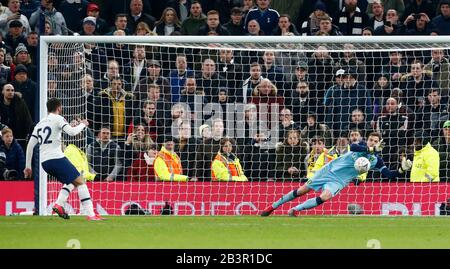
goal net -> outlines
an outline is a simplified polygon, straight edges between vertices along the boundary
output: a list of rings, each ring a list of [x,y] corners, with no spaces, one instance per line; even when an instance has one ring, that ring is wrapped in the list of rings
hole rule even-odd
[[[380,132],[385,145],[380,155],[390,170],[399,170],[403,156],[413,161],[413,170],[396,179],[385,178],[377,170],[360,175],[330,201],[303,214],[330,215],[363,214],[368,215],[440,215],[440,207],[450,196],[449,174],[448,170],[450,135],[449,111],[450,64],[448,59],[449,39],[444,37],[338,37],[164,37],[55,37],[43,37],[41,49],[41,104],[45,104],[45,99],[56,97],[62,100],[64,117],[73,125],[80,119],[88,119],[89,127],[76,137],[63,136],[66,154],[86,178],[96,210],[101,214],[119,215],[132,214],[218,215],[255,215],[285,194],[305,183],[326,164],[348,152],[351,144],[365,141],[371,132]],[[62,185],[41,170],[41,214],[50,214],[50,209]],[[72,214],[83,214],[75,191],[65,207]],[[275,214],[285,214],[288,209],[318,194],[312,191],[306,196],[282,206]],[[45,106],[41,106],[41,117],[46,116]]]

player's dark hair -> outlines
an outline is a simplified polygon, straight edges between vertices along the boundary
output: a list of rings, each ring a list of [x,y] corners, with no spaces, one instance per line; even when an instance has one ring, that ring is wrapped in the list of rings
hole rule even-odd
[[[376,136],[377,137],[381,140],[382,138],[381,134],[377,132],[371,132],[368,136],[368,137],[372,136]]]
[[[61,101],[57,98],[50,98],[47,102],[46,107],[47,105],[47,110],[50,114],[50,112],[54,112],[56,111],[58,107],[62,106],[62,105]]]

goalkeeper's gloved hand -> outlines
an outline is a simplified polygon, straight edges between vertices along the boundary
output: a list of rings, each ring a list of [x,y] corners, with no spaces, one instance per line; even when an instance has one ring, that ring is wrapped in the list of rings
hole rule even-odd
[[[383,140],[382,138],[375,146],[374,149],[376,152],[380,152],[382,151],[386,144]]]
[[[408,159],[405,158],[407,157],[402,157],[401,166],[399,169],[399,172],[402,173],[406,172],[407,171],[411,170],[413,163]]]

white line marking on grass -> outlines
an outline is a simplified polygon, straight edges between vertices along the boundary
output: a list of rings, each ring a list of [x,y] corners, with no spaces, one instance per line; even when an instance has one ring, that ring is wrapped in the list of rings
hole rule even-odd
[[[81,249],[81,244],[79,240],[77,239],[69,239],[66,244],[67,249],[68,248],[75,249]]]
[[[368,247],[366,248],[375,249],[381,249],[381,242],[377,239],[371,239],[369,241],[368,239],[366,246]]]

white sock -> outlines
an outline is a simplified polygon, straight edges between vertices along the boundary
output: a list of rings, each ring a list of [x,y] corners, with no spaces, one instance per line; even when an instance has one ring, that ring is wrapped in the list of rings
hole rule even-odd
[[[57,199],[56,202],[57,205],[63,206],[66,202],[70,194],[75,187],[73,184],[67,184],[69,185],[64,184],[64,185],[60,191]]]
[[[78,191],[78,195],[82,205],[88,215],[89,216],[93,216],[95,215],[93,207],[93,204],[90,196],[89,191],[86,184],[82,184],[84,185],[80,185],[77,187]]]

